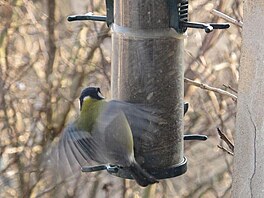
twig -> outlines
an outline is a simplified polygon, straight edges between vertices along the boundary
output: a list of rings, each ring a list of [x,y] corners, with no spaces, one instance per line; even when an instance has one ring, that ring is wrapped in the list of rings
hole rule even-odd
[[[222,131],[218,128],[217,129],[218,133],[220,137],[228,146],[230,148],[233,153],[234,151],[234,145]]]
[[[235,19],[221,12],[214,9],[211,11],[212,14],[219,17],[224,19],[229,22],[234,24],[242,28],[243,24],[243,22]]]
[[[234,89],[234,88],[229,85],[227,85],[223,84],[224,87],[229,89],[235,93],[236,93],[237,95],[238,91]]]
[[[43,197],[43,195],[44,195],[51,192],[51,191],[56,190],[56,187],[57,189],[60,185],[64,185],[68,183],[68,182],[72,182],[74,178],[75,179],[78,181],[81,181],[79,180],[80,176],[79,174],[77,179],[76,177],[76,173],[75,175],[69,176],[69,177],[64,179],[60,181],[57,181],[49,187],[40,192],[37,192],[39,193],[35,195],[36,198]],[[75,188],[79,187],[78,186],[76,183]]]
[[[234,156],[234,153],[219,145],[217,145],[218,147],[219,148],[231,155]]]
[[[109,182],[109,183],[104,184],[102,188],[103,191],[105,191],[105,198],[109,198],[110,196],[110,191],[112,186],[113,188],[113,183]]]
[[[233,94],[219,88],[212,87],[206,84],[205,84],[195,81],[192,80],[187,78],[184,78],[184,82],[185,82],[189,84],[193,85],[202,89],[208,90],[211,91],[224,95],[231,97],[234,101],[237,101],[237,96]]]

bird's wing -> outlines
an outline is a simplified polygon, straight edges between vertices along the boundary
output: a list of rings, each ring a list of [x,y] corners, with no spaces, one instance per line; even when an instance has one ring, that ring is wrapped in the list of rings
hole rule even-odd
[[[82,166],[95,164],[95,162],[104,163],[106,160],[103,153],[104,149],[100,147],[100,142],[98,142],[93,138],[89,132],[80,130],[76,127],[74,123],[67,126],[64,130],[61,137],[57,148],[56,155],[56,159],[58,166],[59,171],[63,173],[63,175],[70,175],[76,172],[76,171],[80,171]]]
[[[145,141],[149,141],[151,142],[154,137],[155,132],[156,133],[158,129],[158,125],[162,124],[165,121],[160,117],[157,115],[160,113],[159,110],[148,107],[146,105],[140,104],[135,104],[122,101],[113,100],[109,102],[105,111],[106,116],[107,115],[112,114],[115,112],[121,111],[124,113],[131,128],[134,140],[135,139],[142,139]]]
[[[56,146],[53,147],[48,159],[47,164],[46,170],[48,175],[51,179],[50,188],[54,188],[55,185],[57,190],[62,189],[63,194],[66,189],[79,188],[87,188],[87,175],[85,178],[85,174],[81,174],[81,166],[94,165],[99,163],[94,162],[93,158],[100,156],[100,150],[97,150],[98,146],[89,133],[85,131],[78,130],[74,123],[67,126],[62,133],[59,139],[57,143],[55,138],[54,142]]]
[[[129,166],[132,159],[134,159],[133,136],[125,114],[121,111],[116,109],[110,113],[109,111],[103,111],[97,120],[94,128],[92,132],[93,138],[101,145],[101,149],[103,149],[104,157],[107,158],[107,162],[112,164],[116,164],[122,166]]]

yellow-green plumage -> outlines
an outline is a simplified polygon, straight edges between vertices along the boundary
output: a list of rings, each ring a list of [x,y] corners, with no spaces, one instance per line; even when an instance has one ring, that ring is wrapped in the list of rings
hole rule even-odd
[[[94,125],[103,108],[106,104],[107,102],[103,100],[101,100],[93,99],[89,97],[83,101],[82,109],[78,118],[75,122],[77,127],[88,132],[91,132]]]
[[[61,150],[65,152],[58,156],[69,156],[68,164],[72,164],[75,159],[80,165],[83,160],[92,160],[97,162],[107,164],[105,163],[115,164],[127,169],[140,186],[146,186],[158,182],[155,178],[143,169],[141,167],[136,161],[134,157],[134,146],[133,135],[136,135],[138,139],[142,137],[142,131],[153,131],[154,129],[150,127],[150,118],[152,122],[156,121],[151,117],[151,114],[142,107],[133,104],[120,101],[111,101],[107,102],[104,100],[99,88],[89,87],[82,91],[80,98],[81,109],[80,116],[64,130],[64,134],[60,144]],[[63,147],[69,146],[69,148],[65,148]]]
[[[110,152],[112,153],[125,151],[129,155],[134,153],[133,148],[133,139],[132,132],[126,117],[122,111],[114,112],[110,115],[107,115],[108,118],[100,118],[101,114],[104,114],[104,110],[107,106],[107,102],[104,100],[99,100],[88,97],[84,100],[79,118],[76,121],[76,126],[81,130],[85,131],[93,136],[98,136],[97,132],[98,133],[105,133],[100,135],[100,137],[103,135],[106,137],[111,144],[119,144],[118,148],[122,148],[122,151],[118,150]],[[107,126],[103,129],[98,129],[99,125],[105,124],[105,122]],[[104,123],[100,122],[101,119],[103,119]],[[113,160],[111,163],[115,163]],[[99,140],[102,142],[104,140]]]

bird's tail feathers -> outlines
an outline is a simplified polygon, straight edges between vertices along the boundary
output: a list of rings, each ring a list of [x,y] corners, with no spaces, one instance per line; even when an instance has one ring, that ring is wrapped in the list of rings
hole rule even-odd
[[[145,187],[151,184],[158,183],[158,180],[154,177],[151,175],[145,170],[144,170],[136,161],[132,163],[130,167],[131,174],[132,176],[140,186]]]

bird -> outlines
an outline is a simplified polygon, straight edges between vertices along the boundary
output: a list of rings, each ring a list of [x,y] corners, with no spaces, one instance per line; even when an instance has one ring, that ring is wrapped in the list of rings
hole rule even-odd
[[[59,162],[72,166],[77,162],[81,167],[84,163],[92,161],[101,164],[114,164],[128,171],[131,176],[140,186],[144,187],[158,182],[158,180],[140,165],[136,160],[134,154],[134,138],[152,138],[150,134],[156,130],[156,126],[159,122],[159,118],[154,115],[152,110],[144,106],[146,105],[135,104],[123,101],[115,100],[106,101],[101,92],[100,87],[88,87],[83,89],[79,98],[80,114],[76,119],[65,128],[60,139],[58,147],[59,149]],[[66,172],[62,167],[61,171]],[[140,133],[144,131],[146,133]],[[62,158],[67,158],[66,160]]]

